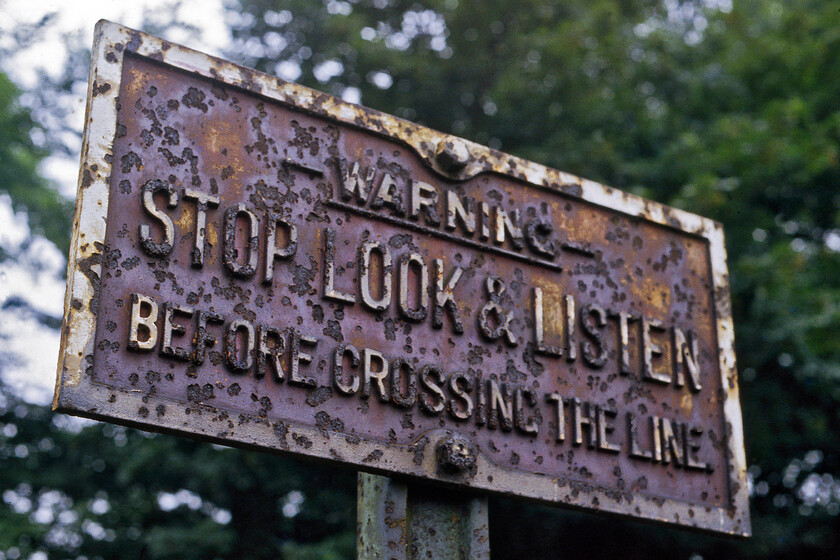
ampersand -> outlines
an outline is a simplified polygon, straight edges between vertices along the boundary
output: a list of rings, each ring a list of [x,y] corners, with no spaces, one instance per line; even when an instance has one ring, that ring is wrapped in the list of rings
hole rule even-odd
[[[505,312],[501,304],[501,298],[505,291],[505,282],[499,277],[491,276],[486,279],[486,288],[489,300],[481,309],[478,316],[478,326],[482,334],[490,340],[496,340],[504,336],[506,343],[510,346],[517,346],[518,342],[515,336],[510,329],[510,324],[513,318],[513,312]],[[490,316],[493,315],[495,326],[491,326]]]

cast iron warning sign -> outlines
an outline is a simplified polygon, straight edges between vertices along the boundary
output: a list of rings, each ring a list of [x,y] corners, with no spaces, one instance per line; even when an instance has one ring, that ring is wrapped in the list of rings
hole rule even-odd
[[[96,31],[55,406],[60,411],[205,438],[216,442],[307,455],[374,472],[397,473],[526,498],[738,534],[749,534],[744,458],[723,235],[719,224],[392,117],[102,21]]]

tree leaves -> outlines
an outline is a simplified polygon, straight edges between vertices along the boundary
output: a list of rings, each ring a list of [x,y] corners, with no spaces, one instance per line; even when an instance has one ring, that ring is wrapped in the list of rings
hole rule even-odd
[[[7,192],[11,197],[16,209],[27,209],[29,216],[30,224],[34,231],[42,234],[63,249],[65,253],[69,245],[69,235],[72,216],[72,206],[65,200],[42,179],[38,173],[38,165],[45,154],[43,150],[35,146],[31,136],[37,127],[26,110],[19,106],[17,102],[18,91],[5,75],[0,74],[0,192]]]

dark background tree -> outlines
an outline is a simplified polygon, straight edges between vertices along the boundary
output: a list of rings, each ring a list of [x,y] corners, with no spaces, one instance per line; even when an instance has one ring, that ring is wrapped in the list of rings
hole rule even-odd
[[[754,539],[738,541],[504,500],[492,501],[491,538],[494,557],[651,558],[763,558],[836,557],[840,532],[840,440],[838,428],[840,396],[840,134],[840,9],[828,1],[639,1],[442,0],[421,2],[400,0],[240,0],[229,5],[235,42],[229,56],[247,65],[570,172],[723,221],[726,230],[752,497]],[[0,549],[45,550],[52,556],[125,557],[127,549],[151,558],[353,557],[354,474],[287,460],[102,425],[71,431],[49,413],[6,395],[0,435],[1,484],[7,506],[0,516]],[[43,219],[43,209],[5,183],[0,185],[36,219]],[[24,141],[23,160],[36,162],[40,154]],[[0,115],[14,115],[13,95],[0,109]],[[37,513],[44,503],[52,503],[53,518]],[[38,185],[32,162],[27,172]]]
[[[33,121],[28,111],[17,103],[19,92],[13,83],[4,75],[0,74],[0,192],[5,192],[10,196],[17,209],[28,209],[30,225],[37,233],[42,234],[66,251],[69,247],[69,232],[72,219],[72,204],[62,198],[37,172],[37,164],[46,155],[46,151],[34,143],[32,139],[33,131],[40,129]]]

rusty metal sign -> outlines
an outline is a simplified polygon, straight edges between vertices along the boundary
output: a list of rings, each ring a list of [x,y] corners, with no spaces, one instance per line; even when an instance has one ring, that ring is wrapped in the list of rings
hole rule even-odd
[[[236,445],[312,456],[372,472],[404,474],[448,484],[738,535],[749,535],[746,477],[723,234],[720,224],[389,116],[102,21],[96,29],[55,404],[57,410]]]

